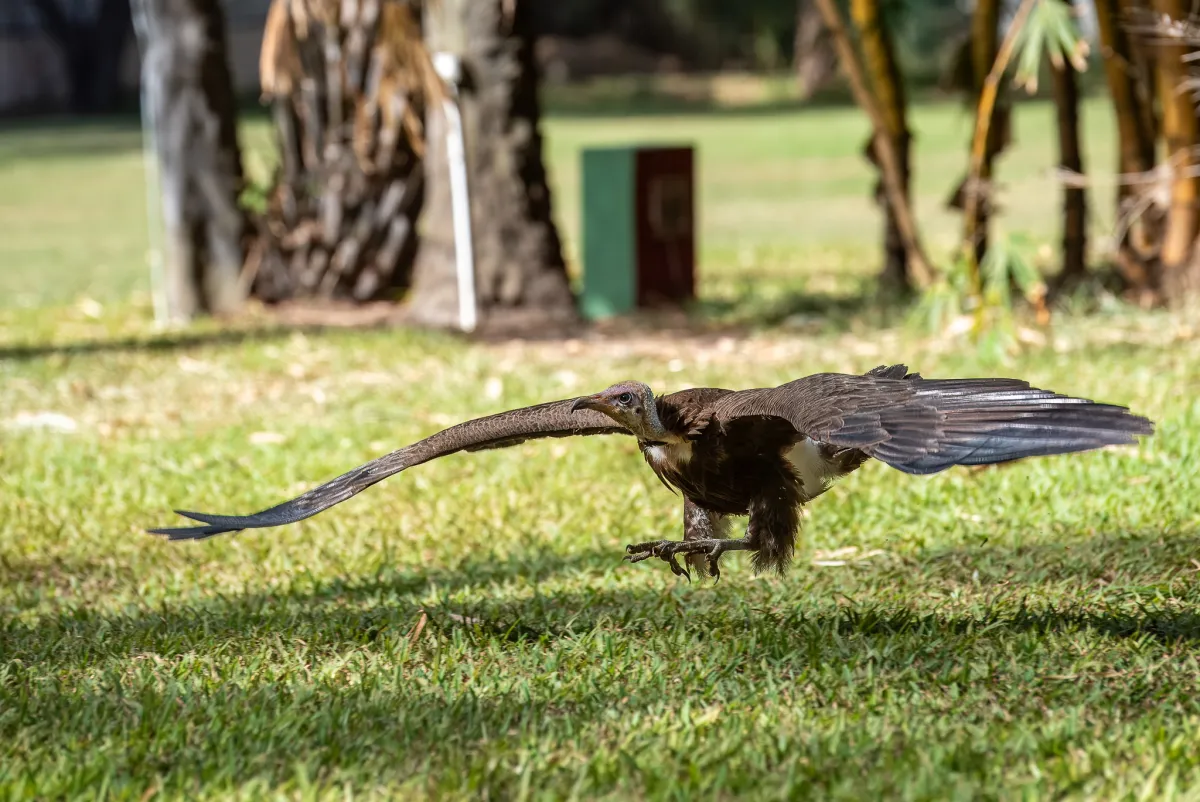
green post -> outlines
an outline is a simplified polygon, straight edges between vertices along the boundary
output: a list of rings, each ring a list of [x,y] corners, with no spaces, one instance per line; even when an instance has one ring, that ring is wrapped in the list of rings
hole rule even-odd
[[[632,311],[637,304],[636,235],[634,197],[635,189],[636,149],[628,147],[585,149],[582,153],[582,250],[584,270],[581,310],[586,318],[593,319],[615,316]]]

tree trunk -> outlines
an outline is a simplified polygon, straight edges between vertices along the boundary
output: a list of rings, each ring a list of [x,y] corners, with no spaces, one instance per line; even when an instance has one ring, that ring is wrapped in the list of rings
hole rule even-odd
[[[1155,73],[1157,53],[1157,44],[1141,36],[1130,39],[1127,35],[1125,41],[1129,57],[1126,67],[1132,80],[1138,99],[1137,108],[1139,112],[1137,119],[1143,140],[1155,143],[1160,135],[1160,121],[1156,106],[1157,93]],[[1116,0],[1117,6],[1116,20],[1119,26],[1126,27],[1134,20],[1148,13],[1149,0]]]
[[[907,126],[904,90],[892,43],[882,20],[879,0],[851,0],[851,16],[858,29],[864,63],[874,90],[885,125],[884,133],[892,143],[892,149],[897,157],[903,194],[906,199],[910,197],[910,133]],[[909,257],[896,217],[896,212],[879,182],[876,186],[876,200],[885,208],[886,226],[884,249],[884,267],[880,277],[881,285],[892,291],[907,295],[912,289],[908,268]],[[872,161],[878,166],[881,160],[875,150],[877,139],[873,136],[866,149]]]
[[[225,315],[237,310],[245,296],[239,280],[243,259],[244,214],[238,204],[243,178],[236,124],[236,108],[226,52],[225,23],[219,0],[135,0],[147,23],[147,41],[143,43],[142,81],[155,119],[165,244],[164,256],[169,314],[174,320],[187,320],[202,311]]]
[[[1147,108],[1145,87],[1138,60],[1124,24],[1122,4],[1117,0],[1096,0],[1095,7],[1101,52],[1117,124],[1119,173],[1126,176],[1148,175],[1156,163],[1156,126],[1152,108]],[[1118,182],[1116,200],[1119,237],[1116,258],[1118,269],[1135,297],[1150,298],[1155,292],[1154,263],[1162,236],[1163,211],[1148,195],[1149,183],[1133,183],[1127,180]]]
[[[1188,52],[1185,43],[1169,41],[1165,36],[1156,55],[1157,84],[1162,115],[1161,125],[1166,147],[1165,156],[1172,170],[1170,200],[1160,254],[1162,296],[1169,303],[1179,303],[1185,295],[1197,288],[1193,256],[1193,250],[1200,227],[1200,179],[1194,174],[1198,162],[1196,149],[1200,142],[1200,130],[1192,97],[1182,88],[1186,75],[1184,59]],[[1154,0],[1153,9],[1163,18],[1182,25],[1188,18],[1190,5],[1184,0]]]
[[[978,192],[978,200],[974,207],[974,220],[967,223],[967,229],[974,231],[974,241],[977,264],[982,264],[987,248],[988,222],[992,205],[991,188],[994,160],[1006,145],[1009,134],[1010,116],[1007,104],[998,103],[992,108],[983,158],[979,170],[977,186],[962,186],[955,195],[964,210],[972,207],[961,198],[964,192]],[[971,62],[977,110],[979,99],[983,92],[985,82],[997,58],[999,46],[998,35],[1001,0],[977,0],[971,26]]]
[[[832,41],[856,102],[870,117],[876,143],[874,151],[879,160],[880,174],[890,208],[894,211],[897,227],[904,240],[911,274],[923,287],[935,279],[935,273],[923,250],[910,204],[904,191],[900,158],[894,151],[891,140],[886,133],[888,125],[858,52],[844,23],[835,0],[814,0],[830,33]]]
[[[1070,63],[1063,61],[1051,66],[1053,77],[1053,91],[1057,116],[1060,163],[1062,170],[1082,176],[1084,171],[1080,145],[1080,116],[1078,84],[1074,67]],[[1084,187],[1068,185],[1064,187],[1063,208],[1063,261],[1057,283],[1059,287],[1076,284],[1086,277],[1087,265],[1086,191]]]
[[[74,114],[93,114],[111,112],[118,102],[120,85],[119,68],[121,55],[132,31],[130,1],[126,0],[101,0],[92,19],[65,12],[60,0],[27,0],[48,36],[56,43],[62,55],[68,82],[68,108]]]
[[[360,302],[391,297],[408,285],[417,244],[415,221],[423,199],[422,173],[417,151],[426,84],[435,79],[422,48],[418,23],[409,5],[391,0],[364,0],[346,5],[339,0],[277,0],[270,6],[260,64],[264,93],[272,99],[281,164],[258,235],[259,264],[254,284],[254,294],[269,302],[306,297],[347,298]]]
[[[828,30],[824,23],[819,9],[812,0],[799,0],[797,5],[796,30],[794,41],[794,70],[802,99],[809,99],[826,86],[836,73],[836,58]]]
[[[481,326],[489,324],[529,328],[576,319],[574,300],[568,283],[560,240],[551,215],[551,198],[542,157],[539,101],[530,4],[525,0],[443,0],[426,5],[426,44],[432,52],[446,51],[461,57],[464,76],[461,99],[471,200],[477,304]],[[416,263],[409,315],[419,325],[450,327],[457,325],[458,297],[450,188],[445,140],[447,121],[439,106],[428,113],[426,226]]]

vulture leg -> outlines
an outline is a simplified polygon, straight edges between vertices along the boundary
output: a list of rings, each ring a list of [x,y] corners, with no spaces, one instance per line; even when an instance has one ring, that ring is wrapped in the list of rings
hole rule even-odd
[[[795,473],[782,467],[773,477],[763,477],[762,491],[749,505],[749,523],[744,538],[724,539],[721,534],[723,516],[708,513],[690,502],[685,503],[685,537],[683,541],[662,540],[628,545],[626,559],[633,564],[654,557],[667,561],[675,575],[691,576],[677,561],[677,555],[685,555],[688,563],[694,567],[703,562],[706,572],[719,579],[719,558],[728,551],[749,550],[754,552],[753,562],[756,573],[770,569],[782,574],[792,560],[800,523],[800,510],[803,497],[802,485]],[[699,568],[702,577],[705,571]]]
[[[723,539],[728,537],[729,518],[724,515],[705,509],[694,503],[691,499],[685,498],[684,505],[684,541]],[[686,554],[685,562],[702,578],[709,575],[709,561],[706,555],[697,553]],[[719,578],[719,572],[713,572],[714,577]]]
[[[753,563],[756,573],[771,569],[782,575],[792,560],[800,524],[800,489],[798,485],[785,479],[778,488],[755,499],[750,506],[750,520],[744,537],[735,539],[712,538],[686,539],[682,542],[664,541],[627,547],[627,551],[640,552],[643,547],[651,546],[651,555],[670,561],[678,554],[685,554],[691,566],[703,559],[708,573],[719,581],[719,558],[728,551],[748,550],[753,552]],[[642,558],[630,558],[632,562],[638,561]]]

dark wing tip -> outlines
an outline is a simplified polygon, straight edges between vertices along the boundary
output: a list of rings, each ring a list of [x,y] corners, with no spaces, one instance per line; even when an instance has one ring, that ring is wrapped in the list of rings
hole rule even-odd
[[[199,540],[226,533],[240,531],[211,526],[202,526],[198,527],[166,528],[151,529],[145,530],[150,534],[164,536],[170,541],[191,540]]]
[[[192,527],[166,528],[147,529],[146,532],[150,534],[164,536],[171,541],[204,539],[226,533],[242,531],[238,528],[218,525],[204,519],[212,516],[181,510],[175,510],[176,514],[204,523],[204,526]]]

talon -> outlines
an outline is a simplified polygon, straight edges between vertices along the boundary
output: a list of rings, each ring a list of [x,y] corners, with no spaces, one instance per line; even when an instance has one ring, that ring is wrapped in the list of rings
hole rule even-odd
[[[719,583],[721,575],[719,568],[719,555],[715,556],[710,554],[707,559],[708,571],[714,581],[714,585]]]
[[[690,573],[678,563],[677,558],[675,553],[671,553],[662,557],[669,565],[673,573],[677,576],[685,576],[690,584],[691,580]]]
[[[652,556],[649,552],[635,553],[631,552],[624,557],[624,560],[632,564],[635,564],[650,558]]]

